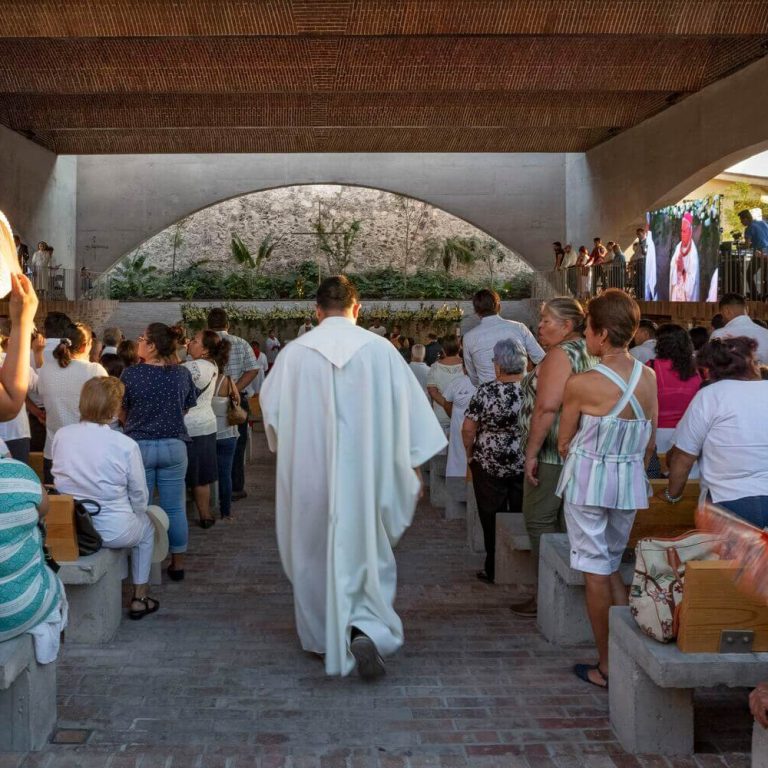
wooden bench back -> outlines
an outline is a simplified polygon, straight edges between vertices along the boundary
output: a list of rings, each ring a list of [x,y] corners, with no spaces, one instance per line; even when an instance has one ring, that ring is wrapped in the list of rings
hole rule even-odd
[[[77,560],[79,556],[75,519],[74,502],[73,497],[66,495],[50,495],[49,500],[49,512],[46,518],[46,543],[54,559],[60,562],[67,562]]]
[[[649,500],[649,508],[645,510],[638,510],[627,547],[634,549],[638,540],[645,538],[672,538],[683,534],[695,528],[695,514],[700,493],[700,485],[698,481],[689,481],[685,487],[682,500],[674,505],[668,503],[663,497],[664,490],[668,484],[667,480],[650,480],[654,495]]]
[[[686,653],[719,652],[722,630],[748,630],[754,632],[752,650],[756,652],[768,652],[768,605],[740,590],[734,581],[740,567],[737,561],[714,560],[710,561],[693,561],[686,564],[683,596],[679,617],[679,629],[677,643],[680,650]]]
[[[44,471],[43,467],[44,457],[42,452],[31,452],[29,455],[29,465],[35,471],[42,484],[44,481]]]

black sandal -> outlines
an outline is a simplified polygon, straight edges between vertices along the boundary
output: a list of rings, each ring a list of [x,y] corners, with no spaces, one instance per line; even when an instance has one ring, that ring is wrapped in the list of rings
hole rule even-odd
[[[207,518],[201,518],[199,523],[201,528],[205,529],[209,529],[215,524],[216,520],[212,516]]]
[[[133,598],[132,602],[141,602],[145,607],[141,610],[129,609],[129,615],[130,619],[135,620],[139,620],[143,618],[147,615],[158,611],[159,607],[159,601],[148,596],[143,598]]]
[[[607,690],[609,686],[609,682],[608,678],[600,669],[598,664],[591,665],[583,664],[576,664],[573,668],[573,672],[579,679],[603,690]],[[604,685],[594,681],[589,676],[589,671],[597,671],[601,678],[605,681]]]

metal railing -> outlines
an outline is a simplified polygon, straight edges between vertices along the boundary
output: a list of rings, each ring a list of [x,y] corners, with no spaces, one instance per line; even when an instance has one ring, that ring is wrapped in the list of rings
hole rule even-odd
[[[40,298],[50,300],[75,300],[104,299],[109,298],[109,282],[101,279],[101,274],[88,271],[51,266],[52,267],[28,267],[27,274]]]
[[[645,269],[645,258],[637,258],[628,263],[613,261],[591,266],[573,266],[539,274],[534,281],[532,292],[533,298],[545,299],[558,295],[568,295],[581,299],[587,299],[596,295],[608,288],[620,288],[641,301],[644,297]]]
[[[638,300],[651,299],[645,292],[645,258],[633,258],[629,263],[613,262],[590,266],[576,266],[539,273],[533,283],[532,298],[545,299],[560,295],[569,295],[579,299],[588,299],[597,295],[607,288],[618,288],[626,291]],[[700,300],[706,301],[716,293],[718,299],[727,293],[739,293],[749,300],[768,301],[768,253],[740,247],[736,244],[722,243],[720,250],[720,256],[714,275],[707,276],[707,283],[702,282]]]

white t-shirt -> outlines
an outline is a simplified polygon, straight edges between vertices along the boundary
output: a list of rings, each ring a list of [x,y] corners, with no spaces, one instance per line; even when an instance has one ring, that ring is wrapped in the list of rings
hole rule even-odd
[[[148,502],[146,476],[139,447],[135,441],[107,425],[101,425],[90,422],[80,422],[60,428],[53,439],[52,450],[53,461],[52,472],[56,489],[61,493],[68,494],[80,499],[92,499],[102,505],[101,514],[112,513],[145,514]]]
[[[408,364],[425,393],[427,395],[427,379],[430,369],[424,362],[412,362]]]
[[[59,428],[80,422],[79,401],[83,385],[93,377],[107,377],[107,371],[98,363],[74,359],[63,369],[55,359],[46,361],[38,373],[37,392],[40,396],[46,411],[46,439],[44,449],[44,458],[52,459],[52,440]]]
[[[636,359],[645,364],[646,364],[651,360],[656,358],[656,339],[649,339],[644,342],[634,347],[630,350],[630,354]]]
[[[371,326],[368,330],[382,337],[386,337],[387,333],[387,330],[385,326],[380,325],[378,326]]]
[[[214,395],[218,370],[216,365],[210,361],[203,359],[199,359],[182,363],[191,373],[194,384],[198,391],[197,404],[187,412],[183,419],[190,437],[209,435],[217,432],[217,425],[216,416],[212,407],[212,399]]]
[[[454,379],[464,375],[462,364],[446,365],[440,362],[437,362],[430,367],[427,379],[427,386],[434,387],[442,394],[449,383]],[[450,418],[440,404],[433,403],[433,410],[441,425],[445,430],[450,424]]]
[[[768,495],[768,381],[743,381],[725,380],[704,387],[696,394],[675,430],[674,444],[685,453],[701,457],[699,462],[702,485],[708,489],[714,502],[729,501],[749,496]]]
[[[728,322],[723,328],[713,331],[710,338],[719,338],[745,336],[756,340],[758,344],[756,356],[759,364],[768,364],[768,330],[763,328],[755,323],[746,315],[740,315]]]
[[[265,341],[266,355],[269,364],[273,364],[276,359],[281,347],[281,343],[278,338],[273,339],[268,336]]]
[[[18,414],[11,420],[4,422],[0,422],[0,440],[7,441],[12,441],[20,439],[27,439],[31,437],[29,417],[26,407],[24,404]],[[29,383],[29,389],[36,389],[38,376],[34,368],[30,366]],[[4,363],[6,355],[4,352],[0,354],[0,369]]]

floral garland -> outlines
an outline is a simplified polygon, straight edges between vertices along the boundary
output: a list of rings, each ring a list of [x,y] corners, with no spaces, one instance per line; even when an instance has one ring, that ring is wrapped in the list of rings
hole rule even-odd
[[[464,315],[463,311],[459,305],[426,306],[422,303],[418,309],[397,308],[387,304],[376,307],[364,308],[360,312],[359,323],[365,326],[377,318],[385,323],[394,323],[402,325],[435,326],[446,328],[460,323]],[[264,310],[253,307],[245,307],[229,304],[224,305],[232,326],[263,329],[288,323],[300,324],[307,317],[313,317],[315,306],[309,303],[300,305],[278,306]],[[184,322],[194,328],[205,328],[210,305],[182,304],[181,311]]]

